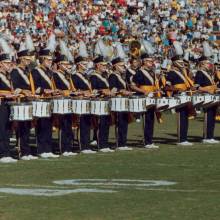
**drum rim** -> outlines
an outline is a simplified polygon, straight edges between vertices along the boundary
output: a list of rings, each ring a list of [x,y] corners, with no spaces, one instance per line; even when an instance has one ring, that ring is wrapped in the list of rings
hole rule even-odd
[[[32,102],[29,102],[25,103],[11,103],[8,105],[13,106],[32,106]]]
[[[129,99],[146,99],[148,97],[146,96],[130,96]],[[148,98],[150,98],[149,96]]]
[[[36,102],[45,103],[51,103],[51,99],[50,101],[48,100],[49,101],[41,100],[33,100],[32,103]]]
[[[80,101],[84,100],[87,101],[91,101],[88,97],[87,99],[85,98],[71,98],[72,102],[73,100],[76,101]]]
[[[59,100],[67,100],[72,101],[72,99],[68,97],[65,97],[61,98],[55,98],[50,101]]]

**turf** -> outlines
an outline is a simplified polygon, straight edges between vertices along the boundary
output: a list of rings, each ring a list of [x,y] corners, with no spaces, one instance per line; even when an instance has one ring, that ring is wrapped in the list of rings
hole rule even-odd
[[[80,155],[70,158],[66,158],[62,157],[58,159],[31,161],[20,161],[16,164],[0,164],[0,187],[27,188],[70,189],[81,188],[78,186],[57,186],[52,183],[54,180],[87,178],[96,179],[113,179],[162,180],[173,181],[178,184],[170,186],[156,186],[137,188],[133,187],[93,186],[83,186],[88,188],[109,189],[117,191],[116,193],[75,193],[67,195],[54,197],[13,195],[12,194],[0,193],[0,220],[9,220],[44,219],[59,220],[63,219],[68,220],[111,220],[115,219],[142,220],[150,219],[155,220],[171,220],[175,219],[182,220],[216,220],[220,219],[220,146],[203,145],[199,142],[202,135],[202,120],[199,118],[190,122],[190,139],[196,143],[193,147],[178,147],[175,145],[176,139],[176,122],[175,115],[164,115],[165,124],[155,125],[155,142],[160,145],[160,150],[152,151],[141,149],[141,143],[142,135],[140,123],[134,123],[129,126],[129,144],[136,148],[132,152],[99,153],[95,155]],[[216,133],[217,139],[220,135],[220,125],[216,124]],[[110,141],[113,142],[112,135]]]

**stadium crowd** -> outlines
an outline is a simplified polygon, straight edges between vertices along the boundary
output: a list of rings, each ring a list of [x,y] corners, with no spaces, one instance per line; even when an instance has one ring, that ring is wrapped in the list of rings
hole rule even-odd
[[[196,56],[200,49],[200,39],[207,39],[212,43],[219,37],[212,33],[220,30],[219,6],[220,7],[219,1],[167,0],[106,0],[96,0],[92,1],[86,0],[82,1],[64,0],[56,1],[58,0],[14,0],[4,1],[0,0],[0,33],[8,39],[10,43],[14,45],[17,50],[24,36],[28,31],[32,36],[36,46],[42,46],[46,41],[50,33],[53,32],[59,36],[65,38],[73,54],[77,54],[78,44],[80,40],[84,41],[88,49],[89,55],[94,56],[93,46],[100,37],[104,36],[107,41],[111,43],[117,41],[124,43],[125,49],[129,39],[143,37],[151,42],[157,49],[158,53],[167,56],[167,51],[171,42],[176,40],[181,41],[185,50],[190,50]],[[220,46],[214,44],[214,48],[217,54]]]

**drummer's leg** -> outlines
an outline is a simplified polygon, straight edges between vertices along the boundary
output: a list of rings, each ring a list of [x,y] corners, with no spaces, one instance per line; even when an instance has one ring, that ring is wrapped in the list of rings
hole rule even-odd
[[[154,108],[151,108],[150,110],[149,108],[145,114],[145,126],[144,131],[145,145],[149,145],[152,144],[153,133],[154,127]]]
[[[9,119],[9,111],[8,106],[7,106],[3,104],[1,105],[0,106],[0,158],[4,157],[8,157],[10,156],[9,143],[9,131],[8,127]]]
[[[213,139],[214,137],[215,120],[216,112],[216,107],[211,107],[213,108],[208,108],[207,111],[207,119],[206,134],[206,138],[209,139]]]
[[[108,142],[109,132],[110,120],[110,116],[100,116],[99,129],[98,133],[99,137],[99,147],[101,148],[105,148],[109,147],[108,144],[109,146]]]
[[[179,129],[178,133],[179,131],[178,138],[179,136],[179,141],[180,143],[183,142],[187,141],[188,125],[188,109],[187,107],[183,107],[178,110],[180,115],[179,116]]]
[[[21,156],[24,156],[31,155],[31,150],[29,145],[30,129],[31,125],[29,121],[24,121],[26,122],[19,122],[18,131],[18,137],[20,140],[20,144]]]
[[[80,138],[81,150],[89,149],[90,136],[90,132],[91,118],[89,115],[82,115],[80,118]]]
[[[93,139],[91,140],[96,141],[97,141],[98,137],[97,139],[97,134],[98,130],[99,129],[95,128],[93,130]]]
[[[52,122],[51,118],[39,118],[37,122],[37,132],[36,130],[37,138],[37,144],[38,152],[39,154],[52,152]]]
[[[123,147],[126,146],[127,142],[127,138],[128,126],[128,113],[123,113],[119,112],[118,115],[118,145],[119,147]]]
[[[66,114],[68,115],[63,115],[61,122],[61,144],[62,152],[72,152],[73,143],[73,139],[72,124],[72,115],[70,114]]]

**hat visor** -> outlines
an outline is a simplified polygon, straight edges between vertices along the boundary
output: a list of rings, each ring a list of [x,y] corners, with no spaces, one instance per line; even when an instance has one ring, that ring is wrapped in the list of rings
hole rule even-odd
[[[10,63],[13,62],[9,59],[4,59],[6,60],[1,60],[0,62]]]
[[[71,65],[69,61],[61,61],[57,63],[64,64]]]
[[[44,55],[39,57],[43,58],[53,60],[53,57],[48,55]]]
[[[117,65],[120,64],[118,65],[122,64],[120,65],[124,64],[124,61],[120,61],[112,65]]]
[[[20,56],[22,57],[18,57],[20,58],[29,60],[33,60],[34,58],[34,56]]]
[[[109,64],[106,62],[98,62],[97,64],[105,65]]]

